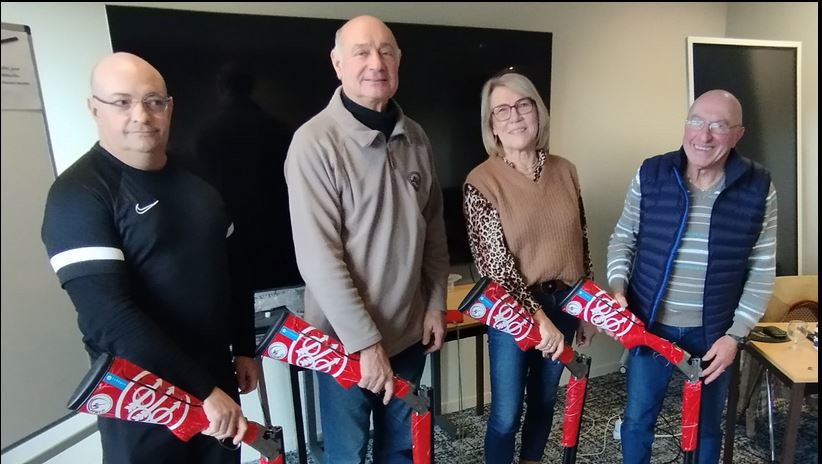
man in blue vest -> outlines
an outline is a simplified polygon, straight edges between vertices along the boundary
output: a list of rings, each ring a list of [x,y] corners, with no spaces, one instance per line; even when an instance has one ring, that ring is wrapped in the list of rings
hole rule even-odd
[[[642,319],[650,331],[672,342],[705,361],[697,454],[699,463],[718,463],[722,434],[720,423],[730,378],[726,370],[734,360],[738,347],[762,316],[771,293],[775,270],[777,203],[769,172],[762,166],[738,154],[734,148],[744,134],[741,103],[727,91],[711,90],[698,97],[688,111],[681,149],[645,160],[631,183],[622,214],[609,241],[607,273],[609,284],[617,300]],[[648,349],[636,349],[630,355],[627,374],[627,403],[621,432],[624,463],[649,463],[655,425],[674,367]]]

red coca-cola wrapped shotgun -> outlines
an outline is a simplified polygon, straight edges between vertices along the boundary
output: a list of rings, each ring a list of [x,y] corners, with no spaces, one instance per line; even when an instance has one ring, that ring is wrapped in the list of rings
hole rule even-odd
[[[698,425],[702,386],[701,375],[701,358],[695,357],[671,342],[648,332],[643,322],[630,311],[622,306],[606,292],[589,279],[582,279],[574,285],[569,294],[561,303],[564,312],[591,323],[595,326],[612,333],[616,339],[627,349],[643,346],[654,350],[679,369],[686,377],[683,386],[682,413],[682,433],[681,444],[686,464],[695,462],[695,452],[698,434]]]
[[[483,278],[470,291],[459,306],[458,310],[491,327],[504,332],[512,336],[520,349],[524,351],[535,348],[540,342],[541,338],[537,324],[525,308],[499,284],[488,278]],[[566,386],[566,399],[563,420],[563,430],[562,439],[563,451],[562,464],[572,464],[576,462],[580,424],[583,411],[591,362],[590,357],[577,353],[567,345],[558,358],[572,374]]]
[[[267,357],[303,368],[313,370],[331,375],[345,390],[357,384],[361,378],[359,354],[346,352],[341,342],[317,329],[292,313],[285,307],[279,307],[272,310],[271,316],[273,323],[257,348],[257,355]],[[394,396],[409,405],[412,409],[411,425],[412,458],[414,464],[431,464],[433,460],[432,448],[433,432],[430,407],[431,401],[431,389],[424,387],[416,388],[410,381],[394,377]]]
[[[185,442],[209,427],[209,421],[202,407],[202,401],[176,386],[124,359],[104,353],[98,357],[72,396],[67,405],[69,409],[103,417],[162,425],[168,428],[173,435]],[[259,464],[284,464],[283,436],[281,427],[266,427],[248,420],[248,428],[242,441],[261,453]],[[220,441],[221,445],[232,449],[236,449],[230,438]]]
[[[560,304],[564,312],[590,323],[599,328],[613,333],[616,339],[627,349],[643,346],[653,349],[678,368],[686,377],[683,387],[682,426],[682,446],[685,464],[694,463],[702,383],[701,379],[701,358],[694,357],[674,344],[647,331],[643,323],[626,308],[622,308],[613,298],[589,279],[582,279],[573,286],[568,295]],[[538,331],[524,308],[497,283],[487,278],[482,278],[475,286],[461,305],[461,310],[491,326],[512,334],[522,350],[536,346],[540,339]],[[571,353],[567,355],[563,352],[560,356],[560,362],[572,358]],[[564,421],[563,426],[563,445],[567,447]],[[568,454],[564,452],[563,463]],[[520,314],[528,317],[514,317]],[[568,404],[566,400],[566,418]]]

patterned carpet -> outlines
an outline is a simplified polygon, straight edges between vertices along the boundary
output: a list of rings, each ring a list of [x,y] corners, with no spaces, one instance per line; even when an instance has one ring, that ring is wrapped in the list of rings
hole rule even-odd
[[[576,463],[583,464],[605,463],[610,464],[621,462],[620,442],[613,438],[614,423],[622,412],[625,402],[624,374],[613,373],[590,380],[586,402]],[[448,438],[440,427],[435,430],[435,458],[437,463],[458,464],[483,463],[483,442],[488,412],[486,405],[484,417],[476,416],[472,408],[446,416],[457,428],[458,438]],[[767,462],[770,454],[766,419],[757,424],[757,435],[751,440],[745,434],[744,423],[737,424],[734,445],[734,463],[742,464]],[[818,411],[811,412],[806,404],[802,413],[795,463],[818,463]],[[675,377],[671,382],[668,395],[657,425],[657,435],[679,434],[680,426],[680,405],[682,378]],[[657,437],[654,442],[652,463],[658,464],[683,462],[678,437]],[[542,463],[561,463],[562,449],[560,444],[561,432],[561,421],[557,415]],[[781,399],[776,402],[774,425],[777,459],[781,450],[781,440],[783,436],[788,405],[786,400]],[[556,411],[561,411],[564,403],[564,389],[561,392]],[[296,453],[288,453],[287,463],[298,463]],[[309,456],[309,463],[315,462]]]

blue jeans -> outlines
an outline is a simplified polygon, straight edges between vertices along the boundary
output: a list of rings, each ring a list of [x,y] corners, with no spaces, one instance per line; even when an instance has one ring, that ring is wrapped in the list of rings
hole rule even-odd
[[[355,385],[346,391],[329,374],[317,374],[324,447],[325,464],[337,464],[364,463],[369,439],[370,417],[373,411],[374,435],[373,457],[375,463],[411,463],[411,450],[410,407],[400,400],[393,398],[388,405],[382,405],[382,395],[376,395]],[[425,362],[424,346],[419,342],[389,359],[395,375],[419,385]]]
[[[489,327],[488,334],[492,399],[484,446],[486,464],[509,464],[513,461],[516,433],[519,428],[524,396],[527,407],[522,432],[520,458],[524,460],[541,461],[552,424],[557,388],[564,366],[560,363],[543,357],[539,351],[532,349],[524,352],[519,349],[511,335]],[[565,343],[571,345],[574,334],[579,320],[562,312],[558,305],[568,290],[551,294],[534,294],[549,318],[565,336]]]
[[[632,350],[627,369],[627,401],[624,420],[621,431],[623,462],[627,464],[650,463],[651,448],[655,433],[655,426],[674,367],[658,354],[646,348],[639,350]],[[696,455],[698,464],[718,463],[722,439],[721,418],[729,388],[730,374],[726,371],[709,384],[702,387]],[[703,356],[710,347],[704,337],[702,327],[674,327],[656,323],[652,332],[661,337],[673,342],[694,356]],[[680,418],[676,418],[675,423],[681,423]]]

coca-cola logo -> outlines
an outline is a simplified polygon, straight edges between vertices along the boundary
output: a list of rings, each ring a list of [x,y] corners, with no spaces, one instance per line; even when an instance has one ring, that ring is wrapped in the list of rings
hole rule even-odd
[[[274,359],[281,360],[287,357],[288,352],[288,348],[284,343],[280,342],[274,342],[268,347],[267,352],[268,356]]]
[[[125,406],[125,410],[128,412],[127,419],[132,421],[153,423],[166,425],[170,423],[174,416],[174,412],[181,406],[180,401],[173,399],[167,395],[173,393],[174,387],[170,387],[167,392],[168,394],[160,394],[155,390],[162,385],[162,380],[158,379],[152,387],[140,386],[134,389],[131,397],[131,401]]]
[[[620,310],[620,306],[613,300],[609,297],[605,291],[601,290],[586,302],[583,312],[582,318],[595,326],[607,331],[611,332],[618,337],[627,333],[630,329],[632,325],[632,321]],[[574,303],[580,304],[574,299],[568,306]]]
[[[518,341],[526,337],[530,326],[527,319],[521,314],[521,307],[519,310],[512,304],[506,301],[511,297],[507,294],[495,303],[489,318],[488,325],[496,329],[512,335]]]
[[[472,318],[477,319],[481,319],[485,315],[486,311],[486,307],[482,304],[477,302],[473,304],[469,310],[469,314]]]
[[[143,370],[140,374],[136,375],[124,390],[117,402],[116,417],[132,421],[143,422],[165,425],[173,430],[181,424],[187,416],[189,411],[188,396],[184,397],[185,403],[175,397],[175,387],[165,383],[162,379],[158,378],[150,385],[143,384],[139,381],[144,378],[148,378],[153,374]]]
[[[322,333],[312,326],[308,326],[301,331],[300,335],[288,349],[288,356],[289,362],[301,367],[326,373],[336,377],[344,370],[349,359],[342,354],[343,350],[342,346],[337,343],[330,342],[330,336],[318,334]]]
[[[97,415],[101,415],[106,413],[112,409],[113,403],[113,399],[109,395],[100,393],[102,394],[97,394],[91,397],[86,404],[86,408],[88,412]]]

